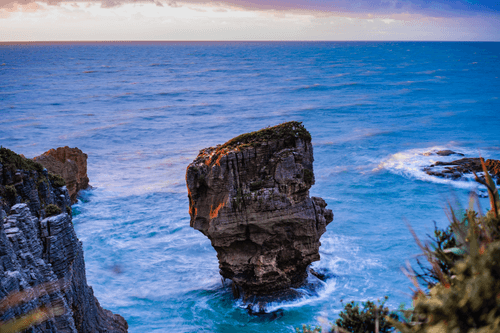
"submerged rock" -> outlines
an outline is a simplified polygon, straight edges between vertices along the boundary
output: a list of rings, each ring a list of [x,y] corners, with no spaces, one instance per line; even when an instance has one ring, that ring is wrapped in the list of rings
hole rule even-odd
[[[453,155],[464,156],[464,154],[455,152],[451,150],[442,150],[438,151],[434,150],[435,151],[431,151],[423,153],[422,155],[427,156],[435,155],[442,156],[448,156]]]
[[[41,164],[50,172],[57,175],[60,175],[65,181],[72,203],[77,202],[77,196],[79,191],[85,189],[89,186],[89,179],[87,175],[87,155],[77,148],[70,148],[66,146],[55,149],[51,149],[41,155],[34,158],[35,161]]]
[[[320,259],[319,252],[320,238],[333,218],[333,214],[323,199],[309,196],[309,189],[315,182],[313,170],[313,149],[309,132],[298,122],[290,122],[239,136],[221,145],[201,150],[197,158],[188,166],[186,176],[189,201],[190,225],[208,237],[217,252],[221,276],[230,280],[247,295],[267,295],[302,284],[307,276],[307,268],[309,264]]]
[[[437,151],[436,154],[440,156],[446,156],[455,155],[464,156],[463,154],[459,153],[449,150],[440,150],[442,151]]]
[[[451,179],[458,179],[466,175],[483,172],[480,158],[462,158],[462,159],[449,162],[441,162],[439,161],[428,167],[424,168],[424,171],[428,174],[434,176]],[[486,168],[494,180],[495,178],[498,185],[500,183],[500,161],[489,159],[485,161]]]
[[[102,308],[93,294],[92,288],[87,285],[82,245],[75,233],[72,222],[69,194],[65,186],[57,183],[61,180],[50,175],[40,164],[16,154],[5,148],[0,148],[0,264],[0,321],[4,323],[21,318],[37,310],[48,315],[34,324],[29,332],[112,332],[116,333],[127,332],[128,328],[127,322],[120,316]],[[50,206],[57,215],[47,217]],[[29,318],[21,321],[29,322]]]

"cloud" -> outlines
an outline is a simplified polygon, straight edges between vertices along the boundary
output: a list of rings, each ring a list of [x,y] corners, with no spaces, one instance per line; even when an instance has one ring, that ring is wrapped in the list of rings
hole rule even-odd
[[[160,6],[164,4],[174,7],[197,4],[223,8],[234,7],[245,9],[263,11],[275,11],[305,12],[316,16],[343,15],[363,16],[368,14],[378,16],[404,14],[417,14],[435,17],[465,17],[486,14],[500,15],[500,5],[498,1],[488,0],[374,0],[253,0],[224,0],[220,1],[206,0],[101,0],[82,1],[76,0],[82,2],[100,3],[103,8],[116,7],[126,3],[135,3],[139,2],[154,3]],[[0,8],[13,10],[34,3],[36,0],[0,0]],[[71,0],[42,0],[36,2],[42,2],[51,5],[56,5],[63,2],[75,3]]]
[[[267,40],[397,40],[491,40],[500,41],[499,19],[487,15],[456,18],[440,18],[407,13],[378,16],[371,14],[340,14],[320,16],[307,15],[286,10],[243,10],[238,6],[224,6],[177,3],[178,7],[173,7],[164,2],[165,6],[159,7],[152,1],[140,3],[128,3],[111,8],[102,8],[101,2],[77,2],[71,1],[52,6],[42,3],[32,4],[41,7],[37,10],[11,12],[4,19],[0,19],[0,41],[10,42],[31,41],[160,41]],[[197,8],[206,9],[201,13]]]

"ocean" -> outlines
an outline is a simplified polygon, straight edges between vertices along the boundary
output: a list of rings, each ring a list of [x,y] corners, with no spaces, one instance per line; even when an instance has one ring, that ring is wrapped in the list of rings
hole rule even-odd
[[[457,156],[440,157],[429,153],[448,148],[469,157],[500,158],[500,43],[406,42],[240,42],[158,43],[92,43],[0,44],[0,145],[31,158],[58,146],[78,147],[88,155],[88,174],[93,188],[83,192],[73,210],[75,231],[83,244],[88,282],[103,307],[121,315],[129,322],[129,332],[292,332],[303,324],[328,326],[337,319],[344,302],[382,299],[386,294],[388,307],[411,306],[411,282],[400,270],[420,253],[407,225],[424,241],[433,233],[434,224],[442,228],[449,224],[444,209],[449,201],[467,204],[470,191],[484,195],[484,190],[470,179],[449,180],[427,175],[422,168],[436,161],[455,160]],[[267,304],[267,311],[281,313],[278,318],[249,315],[242,300],[234,300],[228,283],[221,282],[216,254],[207,238],[189,226],[185,169],[202,148],[221,144],[237,135],[292,120],[302,121],[313,137],[315,184],[309,193],[324,198],[335,217],[322,237],[321,260],[311,267],[328,275],[323,283],[310,275],[308,284],[299,290],[300,298]],[[489,201],[481,197],[480,202],[487,209]]]

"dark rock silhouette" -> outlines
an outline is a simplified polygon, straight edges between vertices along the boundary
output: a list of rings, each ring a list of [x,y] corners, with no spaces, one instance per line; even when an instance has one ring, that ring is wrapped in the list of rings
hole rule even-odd
[[[201,150],[199,155],[187,168],[186,178],[190,206],[191,226],[200,231],[209,238],[218,255],[220,272],[223,277],[232,280],[237,289],[241,289],[245,295],[267,295],[302,284],[307,275],[307,268],[309,264],[320,259],[319,252],[320,238],[334,217],[323,199],[309,196],[309,189],[314,184],[313,161],[313,151],[310,134],[299,122],[289,122],[277,126],[239,136],[221,145]],[[237,296],[239,291],[233,290]]]

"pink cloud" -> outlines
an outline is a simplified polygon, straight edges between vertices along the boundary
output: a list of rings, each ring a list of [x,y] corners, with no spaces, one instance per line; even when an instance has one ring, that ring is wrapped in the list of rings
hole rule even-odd
[[[87,2],[100,3],[103,8],[109,8],[119,6],[125,3],[144,2],[154,3],[160,6],[164,4],[174,7],[185,5],[200,4],[220,5],[221,7],[230,6],[246,9],[264,11],[270,10],[275,11],[287,11],[312,13],[317,16],[347,14],[354,16],[363,16],[367,14],[377,15],[416,14],[435,17],[459,17],[489,14],[498,15],[500,11],[500,5],[496,2],[489,0],[472,1],[468,0],[435,0],[431,1],[423,0],[287,0],[225,0],[221,1],[203,0],[92,0]],[[0,8],[9,9],[20,8],[36,1],[34,0],[0,0]],[[76,1],[60,0],[40,0],[52,6],[64,2],[74,3]]]

